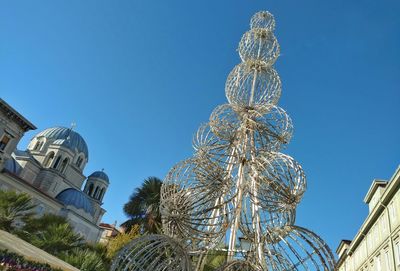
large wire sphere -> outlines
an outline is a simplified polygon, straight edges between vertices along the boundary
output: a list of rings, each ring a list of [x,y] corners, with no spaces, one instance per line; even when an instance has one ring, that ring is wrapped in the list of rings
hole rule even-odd
[[[195,157],[201,159],[207,159],[215,162],[223,166],[237,163],[237,147],[235,146],[235,142],[233,138],[232,141],[222,139],[218,137],[212,132],[209,124],[205,123],[200,126],[193,138],[193,147],[195,150]]]
[[[283,109],[273,105],[260,106],[255,109],[244,107],[234,106],[226,104],[215,108],[210,117],[210,123],[211,131],[220,138],[227,140],[231,138],[235,138],[238,146],[240,145],[247,144],[245,137],[246,133],[250,132],[254,140],[253,144],[255,149],[258,153],[266,151],[279,151],[283,145],[289,144],[293,131],[293,126],[290,118]]]
[[[253,173],[252,175],[255,181],[255,185],[254,194],[251,189],[249,193],[258,200],[260,205],[272,212],[279,212],[294,209],[301,200],[306,189],[306,176],[300,164],[291,157],[282,153],[276,152],[267,152],[260,155],[252,166]]]
[[[262,269],[255,264],[252,263],[252,262],[245,260],[234,260],[225,264],[216,270],[217,271],[262,271]]]
[[[276,38],[272,32],[266,29],[262,28],[255,28],[248,31],[243,35],[239,44],[238,51],[242,61],[258,60],[269,66],[275,63],[280,54],[280,46]]]
[[[265,247],[266,252],[265,254],[267,266],[267,270],[275,270],[279,271],[294,270],[305,270],[328,271],[333,271],[335,263],[334,257],[331,251],[327,245],[318,235],[307,229],[297,226],[292,226],[285,232],[285,236],[281,236],[279,242],[270,243],[266,242]],[[277,257],[285,257],[284,262]]]
[[[191,271],[192,269],[190,259],[181,243],[165,235],[146,235],[135,239],[132,241],[121,250],[113,260],[111,270],[114,271]]]
[[[270,12],[266,11],[260,11],[253,15],[251,19],[250,26],[252,29],[257,28],[264,28],[270,31],[274,31],[275,27],[275,21],[274,17]]]
[[[231,181],[225,170],[211,161],[204,159],[191,158],[183,161],[174,166],[170,171],[166,177],[161,188],[160,211],[162,218],[163,229],[165,234],[175,237],[186,243],[191,251],[197,251],[214,248],[224,235],[229,223],[228,218],[228,214],[229,210],[227,206],[234,196],[231,185]]]
[[[210,116],[209,124],[212,132],[215,135],[220,139],[232,142],[238,141],[238,145],[241,137],[240,133],[241,123],[241,119],[239,114],[234,110],[232,106],[228,104],[223,104],[225,105],[220,105],[216,107]]]
[[[240,222],[239,227],[241,232],[246,238],[254,243],[264,242],[266,239],[271,238],[270,232],[277,229],[281,229],[294,224],[296,217],[296,209],[281,210],[280,212],[272,212],[262,206],[258,200],[247,193],[247,197],[243,199],[242,205],[242,209],[240,215]],[[255,232],[257,228],[261,234],[258,240],[255,239],[256,234]]]
[[[249,62],[244,62],[237,65],[228,76],[225,87],[226,96],[230,104],[247,107],[252,107],[263,106],[267,104],[277,104],[281,94],[281,81],[279,76],[275,70],[271,67],[266,66],[264,63],[257,61],[253,61]]]
[[[288,114],[281,108],[277,106],[272,105],[268,105],[263,107],[259,107],[257,111],[253,111],[248,126],[254,131],[254,135],[256,147],[258,153],[265,151],[279,151],[281,148],[289,143],[293,133],[293,126],[292,121]]]

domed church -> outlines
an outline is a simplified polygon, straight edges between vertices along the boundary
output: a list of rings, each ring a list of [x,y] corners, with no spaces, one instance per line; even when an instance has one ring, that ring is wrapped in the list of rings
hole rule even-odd
[[[66,217],[76,232],[80,233],[87,241],[95,242],[99,240],[101,232],[99,224],[105,211],[102,207],[104,196],[110,183],[107,174],[102,170],[91,173],[87,178],[84,174],[84,170],[89,160],[89,151],[86,143],[82,136],[71,128],[61,127],[54,127],[46,129],[36,134],[29,143],[25,151],[18,150],[16,146],[25,132],[37,128],[4,101],[0,98],[0,189],[5,190],[12,189],[30,194],[36,206],[36,214],[51,213]]]

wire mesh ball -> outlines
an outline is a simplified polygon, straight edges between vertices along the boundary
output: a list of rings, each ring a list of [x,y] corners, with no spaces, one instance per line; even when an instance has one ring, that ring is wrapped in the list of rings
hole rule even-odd
[[[251,117],[251,121],[248,126],[254,131],[255,142],[257,153],[273,151],[278,151],[285,145],[289,143],[293,133],[293,126],[292,121],[288,114],[281,108],[277,106],[272,105],[268,105],[263,107],[259,107],[256,111],[253,111]]]
[[[233,142],[237,141],[240,142],[241,134],[240,130],[242,122],[241,123],[240,115],[236,113],[232,106],[228,104],[223,104],[225,105],[220,105],[215,108],[210,116],[209,124],[212,132],[214,134],[219,138],[226,141]]]
[[[202,159],[207,159],[224,166],[237,163],[237,153],[235,143],[227,140],[222,139],[218,137],[212,132],[210,127],[208,123],[201,125],[196,133],[193,138],[193,147],[195,150],[195,157]]]
[[[280,46],[276,38],[272,32],[262,28],[255,28],[248,31],[243,35],[239,44],[238,51],[241,58],[243,62],[249,61],[256,60],[260,61],[269,66],[274,64],[280,54]]]
[[[280,237],[281,241],[273,243],[266,243],[265,246],[266,253],[265,254],[267,270],[275,270],[279,271],[290,270],[308,270],[329,271],[333,271],[335,263],[334,257],[331,251],[325,242],[317,235],[311,231],[298,226],[291,226],[288,235]],[[282,256],[285,260],[281,261]]]
[[[260,155],[252,166],[253,174],[255,182],[254,195],[251,189],[249,192],[252,196],[257,199],[260,205],[272,212],[280,212],[295,209],[306,191],[306,176],[300,164],[291,157],[282,153],[274,152],[268,152]]]
[[[271,237],[270,231],[271,232],[277,229],[281,229],[294,224],[296,217],[296,209],[284,210],[279,211],[281,212],[272,212],[267,209],[261,205],[257,199],[249,194],[247,194],[242,203],[242,209],[240,215],[240,221],[239,228],[241,232],[247,239],[251,240],[254,244],[262,242]],[[256,235],[256,230],[262,234],[259,236]]]
[[[275,21],[274,17],[270,12],[266,11],[260,11],[258,12],[252,16],[250,24],[251,29],[258,28],[264,28],[270,31],[274,31],[275,27]]]
[[[279,76],[275,70],[271,67],[266,66],[264,63],[257,61],[239,63],[231,72],[228,76],[225,86],[225,90],[226,96],[230,104],[232,104],[244,107],[252,107],[263,106],[267,104],[277,104],[281,94],[281,81]]]
[[[259,267],[257,265],[245,260],[233,260],[235,261],[231,261],[225,264],[221,267],[216,270],[217,271],[261,271],[263,270]]]
[[[121,250],[114,259],[111,268],[112,271],[146,271],[144,270],[153,271],[192,271],[190,259],[181,243],[165,235],[146,235],[135,239],[132,241]]]
[[[224,235],[229,223],[228,218],[228,214],[229,210],[227,206],[234,196],[231,185],[230,177],[226,173],[226,171],[211,161],[203,159],[192,158],[183,161],[179,163],[171,169],[164,181],[161,189],[160,210],[163,226],[164,233],[179,239],[188,244],[191,251],[198,251],[214,247]]]

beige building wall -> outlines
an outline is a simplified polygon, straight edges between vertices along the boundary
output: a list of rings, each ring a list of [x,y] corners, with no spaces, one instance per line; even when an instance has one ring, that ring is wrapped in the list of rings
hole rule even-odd
[[[375,180],[371,186],[364,200],[369,206],[369,214],[357,234],[352,241],[347,241],[343,240],[336,251],[339,257],[337,266],[337,270],[342,271],[376,271],[395,271],[400,270],[400,166],[389,182],[379,180]]]

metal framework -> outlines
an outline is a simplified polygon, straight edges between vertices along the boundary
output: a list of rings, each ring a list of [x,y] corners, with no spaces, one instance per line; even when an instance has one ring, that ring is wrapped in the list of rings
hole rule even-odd
[[[201,270],[203,257],[211,250],[222,250],[227,252],[227,262],[218,271],[249,270],[253,271],[272,270],[334,270],[334,258],[329,248],[321,238],[311,231],[295,225],[296,209],[306,189],[306,179],[302,167],[291,157],[279,151],[289,143],[293,132],[292,121],[283,109],[277,106],[281,93],[281,80],[272,66],[279,55],[280,47],[273,33],[275,22],[273,15],[266,11],[260,11],[252,17],[249,31],[244,34],[239,44],[239,54],[243,62],[237,65],[228,76],[225,89],[228,104],[220,105],[212,112],[209,122],[200,127],[193,140],[195,152],[194,156],[175,165],[168,174],[162,186],[160,207],[162,218],[164,234],[141,237],[135,240],[120,253],[113,264],[113,270]]]

